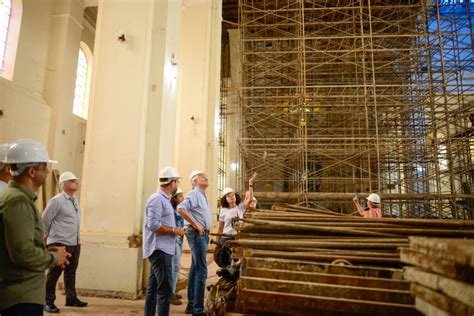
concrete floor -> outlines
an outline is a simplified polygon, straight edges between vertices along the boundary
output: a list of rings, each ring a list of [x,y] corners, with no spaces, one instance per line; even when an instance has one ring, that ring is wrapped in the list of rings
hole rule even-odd
[[[64,307],[65,299],[64,293],[60,290],[57,290],[57,297],[56,304],[60,310],[59,315],[95,315],[99,316],[112,315],[144,315],[144,298],[137,300],[127,300],[80,296],[80,299],[89,303],[87,307],[82,308]],[[208,275],[207,284],[216,283],[219,277],[215,274],[218,267],[214,262],[212,254],[208,254],[207,258],[208,266]],[[186,288],[178,292],[184,297],[182,299],[183,305],[171,305],[171,315],[181,316],[188,315],[184,313],[187,302],[187,293]],[[185,252],[182,256],[182,267],[181,274],[187,275],[188,273],[191,262],[191,254]],[[44,316],[54,315],[45,312]],[[206,292],[206,298],[208,293]]]

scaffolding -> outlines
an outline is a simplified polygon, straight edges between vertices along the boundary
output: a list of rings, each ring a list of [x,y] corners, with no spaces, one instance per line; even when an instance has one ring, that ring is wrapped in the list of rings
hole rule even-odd
[[[246,179],[256,169],[259,174],[256,190],[260,193],[261,200],[271,192],[285,192],[283,200],[308,204],[315,203],[344,212],[352,212],[351,198],[342,200],[337,193],[378,192],[383,196],[384,214],[403,217],[421,217],[474,219],[474,196],[472,192],[474,176],[474,129],[470,120],[474,120],[473,4],[468,0],[436,1],[408,0],[342,0],[334,1],[310,0],[239,0],[240,55],[242,66],[240,97],[240,120],[239,145],[242,179]]]

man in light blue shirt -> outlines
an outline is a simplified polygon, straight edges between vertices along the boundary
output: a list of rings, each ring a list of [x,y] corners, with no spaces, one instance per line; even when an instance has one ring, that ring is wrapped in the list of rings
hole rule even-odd
[[[144,217],[143,234],[143,257],[149,259],[150,263],[150,269],[145,304],[145,316],[154,316],[158,304],[158,312],[159,316],[165,316],[169,315],[171,297],[173,292],[172,279],[172,259],[175,253],[176,236],[184,236],[184,228],[176,227],[174,210],[170,202],[170,196],[178,189],[180,176],[175,168],[171,167],[166,167],[161,169],[159,174],[160,190],[151,195],[146,204]]]
[[[190,178],[193,189],[186,197],[183,202],[178,205],[178,210],[180,214],[185,220],[186,234],[188,242],[192,252],[192,262],[189,275],[188,294],[188,304],[184,313],[196,315],[206,315],[204,308],[204,301],[205,285],[207,277],[207,268],[206,257],[209,240],[209,232],[212,222],[211,210],[206,197],[205,192],[209,184],[207,175],[202,170],[196,170],[191,173]]]

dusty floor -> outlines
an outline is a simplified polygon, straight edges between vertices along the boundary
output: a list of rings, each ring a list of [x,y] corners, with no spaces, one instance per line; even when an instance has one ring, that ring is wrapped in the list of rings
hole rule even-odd
[[[52,315],[144,315],[144,299],[134,300],[128,300],[101,298],[80,296],[80,299],[89,303],[87,307],[82,308],[64,307],[65,297],[63,292],[57,289],[57,297],[56,304],[60,310],[60,314],[54,314],[44,313],[45,316]],[[182,299],[183,305],[171,305],[171,315],[183,316],[186,315],[184,312],[187,302],[187,292],[185,288],[179,292],[183,297]],[[216,272],[218,266],[214,263],[212,254],[208,254],[208,275],[207,284],[215,283],[218,279]],[[191,253],[183,253],[182,258],[182,273],[188,273],[191,262]]]

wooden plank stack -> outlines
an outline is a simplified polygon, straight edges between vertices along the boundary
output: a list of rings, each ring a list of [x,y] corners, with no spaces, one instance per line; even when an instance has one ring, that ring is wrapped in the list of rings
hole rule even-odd
[[[245,314],[255,314],[264,313],[296,315],[419,315],[414,306],[414,301],[409,289],[409,283],[401,279],[402,270],[398,269],[344,265],[272,258],[260,258],[244,257],[242,263],[239,284],[237,305],[239,310]]]
[[[408,249],[409,236],[417,236],[474,238],[474,222],[447,220],[403,219],[388,218],[376,219],[365,219],[358,216],[343,215],[326,209],[316,209],[290,205],[282,205],[277,209],[246,212],[244,220],[234,226],[239,232],[235,240],[229,241],[225,244],[232,247],[242,263],[240,278],[238,282],[237,311],[248,313],[274,313],[292,315],[365,315],[369,314],[390,315],[417,315],[421,313],[416,309],[414,296],[407,287],[407,282],[403,280],[403,266],[398,249]]]
[[[402,248],[400,254],[402,262],[412,265],[405,267],[404,278],[411,282],[411,291],[416,297],[416,308],[421,312],[427,315],[441,316],[450,315],[474,315],[474,240],[460,239],[449,239],[414,237],[409,237],[409,248]]]

